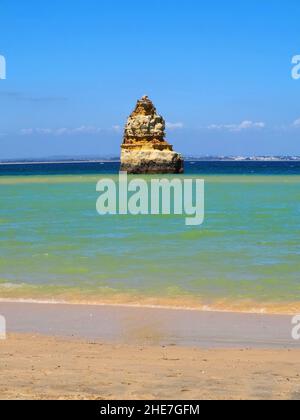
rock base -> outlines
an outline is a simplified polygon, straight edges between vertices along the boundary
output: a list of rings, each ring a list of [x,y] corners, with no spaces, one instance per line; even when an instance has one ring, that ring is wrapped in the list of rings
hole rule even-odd
[[[123,150],[121,158],[121,170],[130,174],[182,174],[184,171],[184,162],[182,156],[176,152],[170,151],[148,150],[135,151],[131,151]]]

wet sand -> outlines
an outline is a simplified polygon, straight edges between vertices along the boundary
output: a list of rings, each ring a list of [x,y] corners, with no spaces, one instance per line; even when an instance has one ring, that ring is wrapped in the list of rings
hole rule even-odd
[[[190,346],[210,348],[220,347],[235,348],[300,348],[300,343],[292,340],[292,317],[280,315],[266,315],[216,312],[205,312],[190,310],[184,310],[122,306],[100,306],[26,303],[6,303],[0,302],[0,314],[6,317],[8,333],[31,333],[96,340],[107,343],[130,344],[165,345],[173,344],[183,346]]]
[[[228,313],[208,313],[178,310],[103,306],[53,305],[10,303],[0,303],[0,314],[6,316],[8,331],[7,340],[0,341],[0,358],[1,364],[0,399],[177,399],[182,400],[205,399],[300,399],[300,342],[291,340],[291,317],[279,316],[251,315]]]

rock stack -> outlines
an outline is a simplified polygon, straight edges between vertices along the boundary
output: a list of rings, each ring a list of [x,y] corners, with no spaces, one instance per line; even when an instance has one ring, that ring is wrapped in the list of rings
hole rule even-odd
[[[138,101],[135,109],[128,119],[125,129],[124,140],[122,145],[121,160],[121,170],[133,174],[176,174],[183,173],[184,169],[184,163],[181,155],[173,151],[173,147],[165,139],[165,122],[163,118],[157,114],[156,108],[148,97],[144,96],[141,100]]]

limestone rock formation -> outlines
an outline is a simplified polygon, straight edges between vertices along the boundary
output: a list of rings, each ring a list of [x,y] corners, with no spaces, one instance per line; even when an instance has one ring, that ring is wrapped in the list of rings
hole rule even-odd
[[[135,109],[128,119],[125,129],[124,140],[122,145],[121,160],[121,170],[133,174],[174,174],[183,173],[184,169],[184,163],[181,155],[173,151],[173,147],[165,139],[165,122],[163,118],[157,114],[156,108],[148,97],[144,96],[141,100],[138,101]]]

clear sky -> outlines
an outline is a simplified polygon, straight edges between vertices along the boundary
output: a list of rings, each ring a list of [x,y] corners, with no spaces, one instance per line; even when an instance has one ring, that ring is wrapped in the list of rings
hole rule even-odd
[[[300,0],[209,0],[153,0],[149,1],[123,0],[25,0],[2,0],[0,7],[0,55],[5,56],[7,64],[7,80],[0,80],[0,158],[15,158],[93,155],[118,155],[125,121],[140,96],[148,94],[168,123],[168,140],[183,154],[206,155],[300,154],[300,80],[292,80],[291,73],[293,55],[300,55]]]

